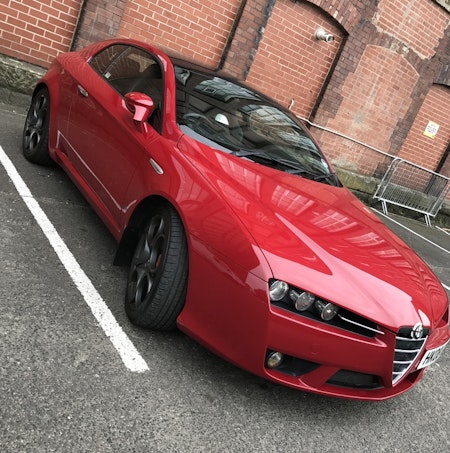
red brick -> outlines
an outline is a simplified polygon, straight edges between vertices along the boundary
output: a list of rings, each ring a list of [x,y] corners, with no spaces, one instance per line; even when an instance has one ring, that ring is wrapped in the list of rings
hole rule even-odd
[[[46,67],[54,56],[70,47],[82,2],[85,9],[75,43],[77,47],[101,39],[117,35],[138,38],[174,50],[210,67],[215,67],[222,61],[229,72],[274,96],[285,106],[295,97],[294,112],[369,143],[393,154],[400,153],[434,166],[449,140],[447,106],[449,102],[448,88],[438,88],[432,84],[440,70],[439,63],[449,62],[448,49],[445,45],[444,31],[448,24],[448,14],[434,2],[418,0],[410,3],[410,12],[406,18],[404,0],[381,0],[374,2],[355,0],[310,0],[306,1],[276,0],[269,18],[267,0],[253,0],[246,2],[232,40],[228,42],[241,0],[171,0],[118,0],[111,2],[104,0],[29,0],[25,1],[10,0],[7,5],[0,5],[1,36],[0,52]],[[343,161],[354,152],[356,165],[365,171],[374,171],[376,159],[364,158],[364,151],[359,145],[349,144],[329,134],[319,132],[319,138],[331,148],[344,150],[336,159]],[[443,126],[435,140],[423,140],[423,128],[430,116]],[[329,45],[314,40],[313,35],[319,25],[332,32],[337,39]],[[230,46],[227,55],[223,55],[227,42]]]

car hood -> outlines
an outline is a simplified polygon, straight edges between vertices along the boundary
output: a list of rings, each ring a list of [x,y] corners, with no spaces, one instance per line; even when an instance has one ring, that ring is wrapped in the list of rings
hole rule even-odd
[[[246,227],[265,256],[275,279],[280,279],[348,309],[392,330],[422,322],[426,326],[433,326],[446,309],[447,297],[442,287],[425,263],[346,188],[332,186],[275,170],[214,149],[205,161],[197,155],[195,165],[210,181]]]

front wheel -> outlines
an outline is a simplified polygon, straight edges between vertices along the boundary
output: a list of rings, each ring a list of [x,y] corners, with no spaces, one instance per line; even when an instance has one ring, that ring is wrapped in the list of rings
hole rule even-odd
[[[147,328],[162,330],[170,330],[176,327],[176,320],[184,305],[186,291],[188,271],[188,259],[187,244],[183,226],[181,220],[173,207],[167,204],[163,204],[154,209],[151,217],[142,231],[131,263],[126,290],[125,303],[125,309],[129,319],[135,324]]]
[[[33,97],[31,104],[26,117],[23,133],[23,153],[26,159],[31,162],[43,165],[49,165],[53,162],[48,153],[49,128],[50,118],[50,97],[47,88],[41,88]]]

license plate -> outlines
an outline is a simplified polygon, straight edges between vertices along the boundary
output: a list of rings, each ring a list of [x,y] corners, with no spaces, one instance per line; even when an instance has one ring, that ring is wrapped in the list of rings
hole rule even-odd
[[[443,352],[446,346],[449,342],[448,342],[443,345],[437,348],[427,351],[426,353],[420,362],[417,368],[418,369],[420,369],[428,366],[435,362],[436,362]]]

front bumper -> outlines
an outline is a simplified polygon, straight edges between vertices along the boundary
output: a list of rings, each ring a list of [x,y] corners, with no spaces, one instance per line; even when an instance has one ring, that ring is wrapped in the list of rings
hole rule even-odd
[[[422,378],[425,368],[418,370],[418,366],[425,353],[444,344],[449,340],[448,320],[444,320],[426,336],[418,341],[412,340],[409,335],[410,328],[403,328],[397,333],[382,328],[371,336],[363,336],[302,317],[272,305],[270,315],[266,355],[273,351],[279,351],[287,358],[278,366],[272,369],[264,366],[263,374],[266,378],[294,388],[335,397],[366,400],[384,400],[401,394],[416,384]]]

